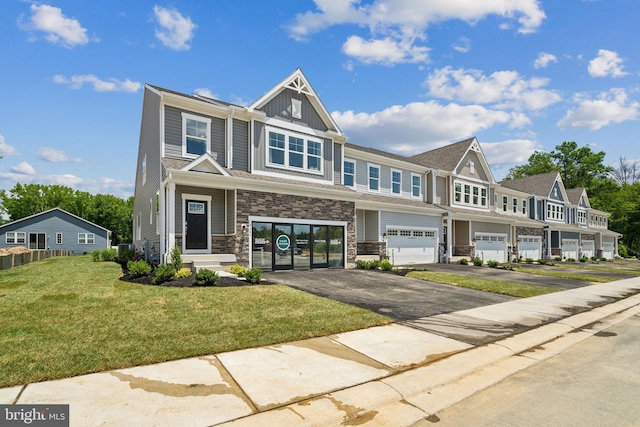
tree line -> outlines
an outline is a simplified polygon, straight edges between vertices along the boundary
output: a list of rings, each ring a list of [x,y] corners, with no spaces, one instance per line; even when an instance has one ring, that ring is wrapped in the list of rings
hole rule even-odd
[[[133,196],[125,200],[112,195],[94,194],[59,185],[23,184],[18,183],[10,190],[0,190],[0,212],[9,219],[2,222],[10,222],[40,213],[57,207],[86,220],[112,231],[112,245],[132,242],[132,226]]]
[[[512,179],[555,171],[559,172],[566,188],[585,188],[593,208],[611,213],[608,229],[616,231],[623,235],[619,249],[621,254],[640,255],[640,167],[638,167],[638,160],[628,161],[623,157],[619,158],[619,163],[616,167],[604,165],[605,151],[595,152],[588,146],[579,147],[575,141],[565,141],[550,152],[535,151],[529,158],[527,163],[510,169],[505,179]]]

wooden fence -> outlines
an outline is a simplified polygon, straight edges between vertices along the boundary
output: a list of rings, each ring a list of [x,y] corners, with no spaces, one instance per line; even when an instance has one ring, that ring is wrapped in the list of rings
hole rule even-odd
[[[17,254],[9,254],[0,256],[0,270],[7,270],[14,267],[58,256],[72,256],[74,255],[73,251],[63,250],[44,250],[42,251],[35,251]]]

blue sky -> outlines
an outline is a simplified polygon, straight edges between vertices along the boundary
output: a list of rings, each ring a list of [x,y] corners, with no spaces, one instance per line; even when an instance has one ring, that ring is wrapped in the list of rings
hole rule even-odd
[[[607,152],[606,162],[615,166],[621,156],[629,161],[640,160],[640,49],[636,30],[640,7],[638,0],[394,0],[243,0],[165,2],[118,0],[82,2],[67,0],[34,1],[4,0],[0,3],[0,100],[0,188],[11,189],[16,182],[66,185],[80,190],[126,197],[133,195],[143,89],[145,82],[189,94],[199,93],[246,106],[300,67],[351,143],[409,155],[475,136],[479,139],[498,180],[512,167],[524,163],[534,150],[549,150],[566,140]]]

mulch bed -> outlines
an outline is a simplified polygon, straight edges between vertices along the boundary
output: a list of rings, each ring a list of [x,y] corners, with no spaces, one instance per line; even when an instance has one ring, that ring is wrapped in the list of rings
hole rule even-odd
[[[178,278],[156,285],[153,282],[154,276],[153,272],[151,275],[135,278],[130,275],[124,270],[123,274],[120,278],[121,281],[146,285],[170,287],[200,287],[193,276],[182,278]],[[220,277],[216,287],[251,286],[257,285],[250,283],[243,279],[239,279],[232,277]],[[277,283],[263,279],[258,285],[269,285],[275,284]]]

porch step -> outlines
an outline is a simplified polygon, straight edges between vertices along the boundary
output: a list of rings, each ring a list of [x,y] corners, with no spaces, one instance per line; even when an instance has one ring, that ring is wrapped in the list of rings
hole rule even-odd
[[[236,257],[232,254],[183,254],[182,257],[183,263],[187,264],[191,264],[192,271],[197,272],[204,268],[214,271],[221,272],[223,271],[222,263],[236,263]]]
[[[219,272],[223,271],[223,268],[219,261],[198,261],[196,260],[191,262],[191,268],[194,273],[196,273],[202,269],[206,269],[214,271]]]

